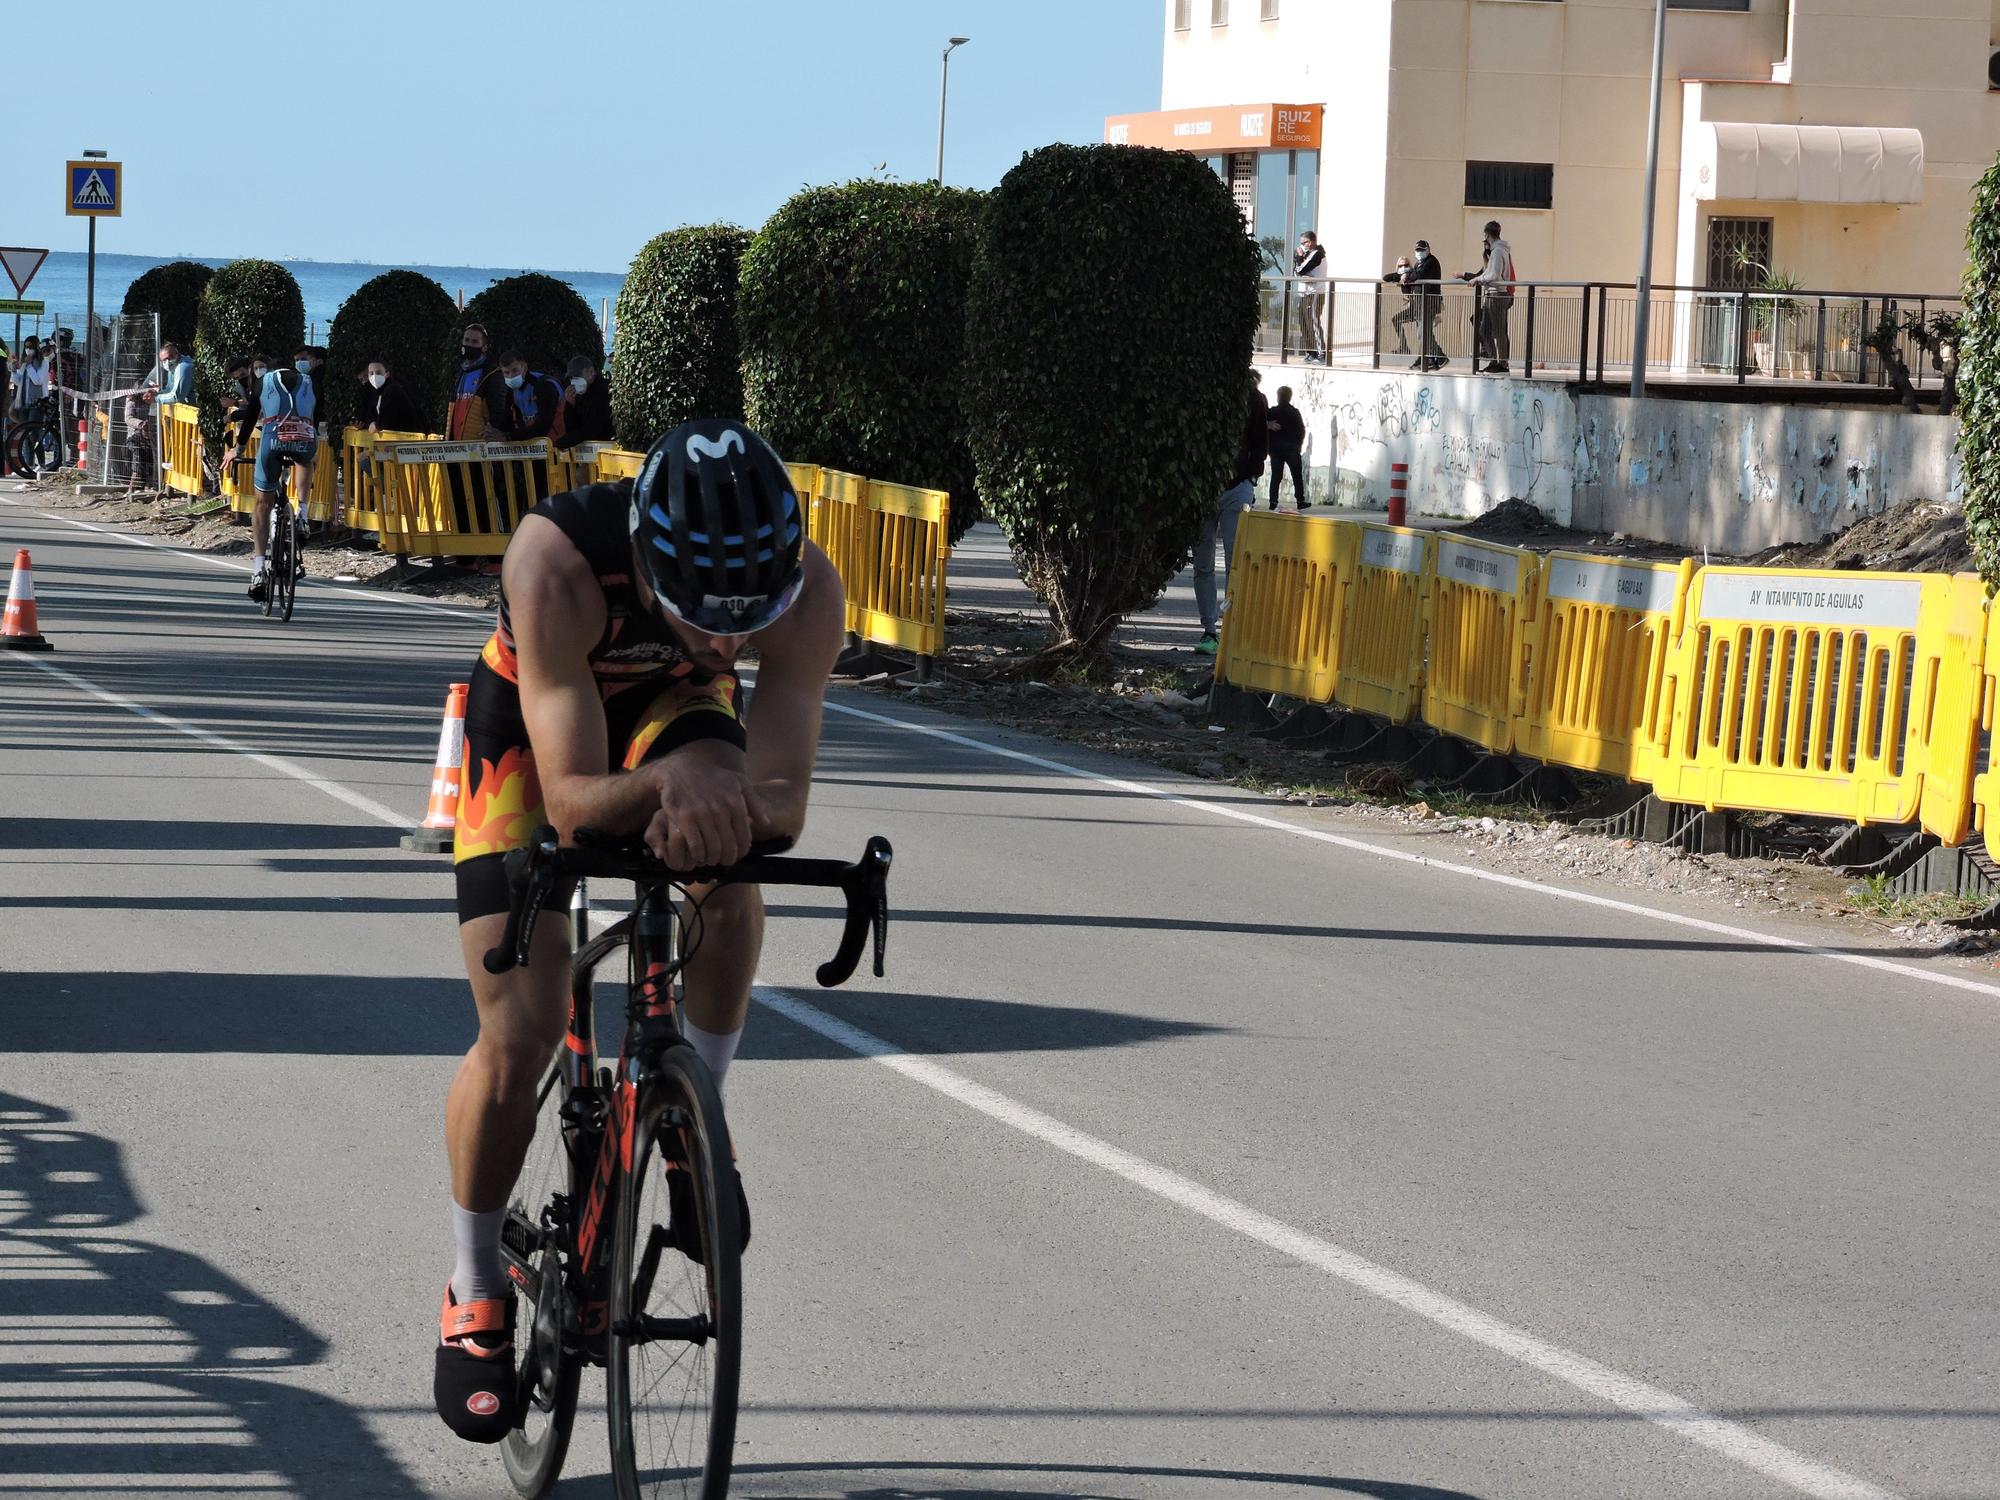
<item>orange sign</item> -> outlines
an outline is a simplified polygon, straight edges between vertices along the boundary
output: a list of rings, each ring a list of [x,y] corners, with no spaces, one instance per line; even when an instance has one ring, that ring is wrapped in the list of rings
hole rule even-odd
[[[1318,149],[1321,139],[1323,106],[1312,104],[1264,104],[1257,103],[1107,117],[1104,136],[1107,143],[1139,145],[1211,153],[1267,149]]]

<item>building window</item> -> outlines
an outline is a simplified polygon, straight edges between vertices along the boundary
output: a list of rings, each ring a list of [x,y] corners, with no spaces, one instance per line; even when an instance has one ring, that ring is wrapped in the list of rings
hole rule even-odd
[[[1229,0],[1211,0],[1211,10],[1210,23],[1212,27],[1224,27],[1228,25],[1229,17]]]
[[[1261,0],[1260,19],[1264,21],[1276,21],[1279,17],[1279,0]]]
[[[1668,0],[1668,9],[1706,10],[1748,12],[1751,8],[1750,0]]]
[[[1759,290],[1763,285],[1766,272],[1772,268],[1774,220],[1767,218],[1717,217],[1708,221],[1707,287],[1728,290]]]
[[[1192,0],[1174,0],[1173,11],[1173,29],[1177,31],[1186,31],[1191,29]]]
[[[1553,164],[1469,161],[1466,168],[1464,204],[1469,207],[1480,207],[1546,210],[1552,208]]]

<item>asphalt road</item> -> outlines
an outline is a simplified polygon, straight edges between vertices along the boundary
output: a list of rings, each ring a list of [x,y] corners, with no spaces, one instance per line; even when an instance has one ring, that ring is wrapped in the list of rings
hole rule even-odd
[[[808,852],[847,854],[880,831],[898,846],[890,978],[826,994],[810,986],[836,925],[816,903],[781,897],[730,1110],[754,1207],[738,1493],[754,1497],[1537,1500],[1541,1497],[2000,1496],[1996,1263],[2000,987],[1884,949],[1825,949],[1825,929],[1720,924],[1694,907],[1626,907],[1452,867],[1448,851],[840,690],[832,698]],[[479,618],[310,583],[288,628],[249,611],[240,569],[104,536],[0,502],[0,545],[31,545],[51,658],[0,657],[0,1500],[29,1495],[501,1496],[496,1456],[455,1442],[428,1409],[438,1289],[450,1266],[440,1101],[472,1025],[443,862],[397,851],[395,833],[421,809],[443,692],[483,638]],[[606,1493],[601,1385],[592,1377],[563,1495]]]

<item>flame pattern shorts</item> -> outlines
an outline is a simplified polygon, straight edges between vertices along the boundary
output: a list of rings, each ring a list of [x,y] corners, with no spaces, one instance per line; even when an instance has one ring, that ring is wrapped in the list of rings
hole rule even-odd
[[[505,853],[524,845],[548,819],[516,685],[482,662],[474,669],[467,705],[463,784],[458,802],[454,851],[459,922],[507,912],[511,901],[503,865]],[[742,748],[746,742],[738,708],[740,686],[734,674],[705,675],[684,664],[675,676],[621,686],[604,701],[609,752],[606,774],[634,769],[691,742],[719,739]],[[559,893],[547,910],[561,912],[568,893]]]

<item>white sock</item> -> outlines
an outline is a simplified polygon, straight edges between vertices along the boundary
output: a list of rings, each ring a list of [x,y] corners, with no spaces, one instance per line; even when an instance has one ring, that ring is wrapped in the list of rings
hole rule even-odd
[[[252,553],[253,573],[260,573],[266,571],[266,555],[260,551]]]
[[[727,1033],[714,1033],[708,1031],[683,1018],[684,1034],[708,1068],[720,1093],[727,1072],[736,1054],[743,1032],[741,1027]]]
[[[453,1232],[456,1245],[456,1265],[451,1281],[453,1295],[460,1304],[504,1296],[508,1287],[500,1251],[501,1232],[506,1213],[504,1208],[483,1212],[465,1210],[454,1201],[451,1209]]]

